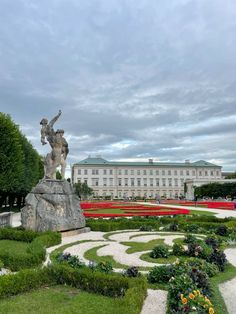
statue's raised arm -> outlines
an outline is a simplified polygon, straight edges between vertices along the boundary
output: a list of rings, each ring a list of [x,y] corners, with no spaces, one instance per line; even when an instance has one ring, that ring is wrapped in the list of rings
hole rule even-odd
[[[60,116],[62,112],[60,109],[59,112],[57,115],[58,116],[56,116],[50,121],[48,125],[50,125],[48,126],[52,128],[54,124],[58,119]]]

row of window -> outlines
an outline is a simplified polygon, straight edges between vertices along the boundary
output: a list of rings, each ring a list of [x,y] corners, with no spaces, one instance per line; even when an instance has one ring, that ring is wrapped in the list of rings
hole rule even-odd
[[[122,198],[131,197],[131,198],[136,196],[139,197],[155,198],[158,195],[164,197],[174,197],[176,198],[182,195],[182,194],[177,191],[167,191],[169,192],[163,191],[147,191],[141,192],[143,191],[137,191],[135,194],[134,190],[127,194],[127,192],[123,191],[118,191],[117,195],[114,195],[113,191],[103,191],[99,193],[98,191],[94,191],[94,195],[97,197],[102,197],[109,196],[112,198],[117,197]]]
[[[185,174],[188,176],[190,175],[195,176],[197,171],[193,170],[185,170],[185,173],[184,170],[155,170],[149,169],[151,170],[145,170],[147,169],[142,170],[136,169],[138,170],[130,169],[131,170],[125,169],[118,169],[118,175],[136,175],[134,174],[141,175],[170,175],[175,175],[173,176],[181,175],[181,176]],[[106,175],[113,175],[113,169],[78,169],[78,175],[88,175],[89,172],[93,175],[97,175],[101,174]],[[215,176],[213,175],[219,176],[219,171],[207,170],[201,171],[203,170],[199,170],[198,173],[199,176]]]
[[[118,178],[117,186],[174,186],[178,187],[180,181],[180,185],[183,186],[184,184],[184,179],[174,179],[170,178],[166,179],[166,178],[159,179],[155,179],[151,178],[148,181],[147,178],[136,178],[138,179],[133,178],[127,179],[129,178],[121,179],[123,178]],[[104,186],[113,186],[114,182],[113,178],[103,178],[102,182],[97,178],[92,178],[92,186],[100,186],[101,184]],[[82,180],[88,184],[88,179],[87,179]]]

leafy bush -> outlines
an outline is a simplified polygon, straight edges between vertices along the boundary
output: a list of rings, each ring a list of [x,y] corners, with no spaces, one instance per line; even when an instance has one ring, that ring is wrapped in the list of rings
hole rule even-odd
[[[4,265],[2,261],[0,259],[0,269],[1,271],[1,267],[2,269]]]
[[[178,224],[176,223],[172,223],[171,225],[170,223],[169,230],[172,231],[178,231]]]
[[[210,235],[212,236],[208,236],[205,240],[205,242],[209,247],[210,245],[213,249],[218,248],[219,248],[220,245],[222,241],[216,236],[214,235]]]
[[[172,251],[173,255],[178,256],[186,255],[185,254],[185,250],[183,245],[176,243],[175,242],[172,248]]]
[[[147,278],[149,283],[164,283],[168,282],[173,275],[174,274],[173,269],[174,268],[170,265],[165,265],[161,266],[157,266],[153,267],[151,271],[148,274]]]
[[[190,278],[191,278],[196,286],[203,291],[204,294],[210,295],[210,287],[209,278],[207,274],[203,271],[198,269],[199,268],[193,267],[192,268],[189,273]]]
[[[150,253],[150,257],[155,258],[166,258],[170,256],[168,255],[170,255],[168,246],[164,244],[160,244],[160,245],[155,246],[151,252]]]
[[[212,264],[204,260],[197,258],[189,258],[188,260],[184,262],[192,268],[194,267],[207,273],[208,276],[211,277],[215,276],[219,271],[218,267],[214,264]]]
[[[57,261],[60,263],[66,263],[72,267],[73,268],[80,268],[84,266],[85,266],[83,262],[81,262],[77,256],[74,256],[69,253],[62,253],[57,256]]]
[[[141,227],[140,225],[139,231],[152,231],[152,226],[150,225],[142,225]]]
[[[199,228],[199,226],[195,224],[189,224],[188,226],[187,224],[186,231],[188,232],[197,233]]]
[[[183,241],[186,243],[195,243],[193,244],[199,243],[199,240],[194,236],[190,234],[187,234],[184,239]]]
[[[211,253],[212,253],[212,249],[204,243],[200,244],[190,243],[188,245],[188,249],[187,253],[189,256],[201,258],[208,260]]]
[[[218,226],[216,230],[216,234],[220,235],[221,236],[227,236],[228,234],[228,230],[227,226],[223,225],[219,225],[221,226]]]
[[[112,273],[113,269],[111,262],[107,262],[108,261],[104,262],[99,262],[97,265],[97,270],[103,273],[108,274]]]
[[[227,263],[227,261],[226,256],[224,252],[218,249],[214,249],[214,250],[210,256],[209,259],[210,262],[216,264],[218,267],[220,271],[224,271],[225,267]]]
[[[201,294],[199,290],[193,290],[195,291],[188,293],[190,294],[183,295],[183,293],[180,297],[178,305],[178,310],[174,311],[175,314],[188,313],[209,314],[214,314],[214,309],[210,300],[205,295]],[[173,312],[172,310],[171,313],[173,313]]]
[[[123,275],[129,277],[139,277],[140,275],[140,274],[137,267],[134,266],[129,268],[125,270],[124,269]]]

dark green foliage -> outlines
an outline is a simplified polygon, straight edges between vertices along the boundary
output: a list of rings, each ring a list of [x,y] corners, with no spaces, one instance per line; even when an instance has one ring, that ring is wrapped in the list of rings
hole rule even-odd
[[[66,284],[90,292],[98,293],[104,295],[114,297],[124,296],[124,295],[127,290],[129,286],[129,282],[126,278],[116,274],[112,275],[104,274],[100,272],[94,272],[87,268],[74,269],[69,266],[61,264],[62,265],[56,265],[51,269],[53,276],[58,284]]]
[[[1,267],[2,269],[4,265],[2,261],[0,259],[0,269],[1,271]]]
[[[188,245],[188,249],[187,253],[189,256],[196,257],[208,260],[212,252],[212,249],[203,242],[198,242],[200,243],[189,243]]]
[[[199,226],[195,224],[191,224],[187,225],[186,231],[188,232],[197,233],[199,228]]]
[[[49,275],[51,274],[50,273],[47,268],[42,268],[44,269],[39,269],[31,270],[33,269],[22,270],[14,274],[2,276],[0,276],[0,298],[8,297],[14,295],[25,292],[30,291],[33,289],[39,288],[39,287],[50,284],[50,285],[54,283],[53,277]]]
[[[218,249],[214,249],[214,250],[210,256],[209,259],[210,262],[216,264],[218,267],[220,271],[224,271],[225,267],[227,263],[227,261],[226,256],[224,252]]]
[[[148,274],[147,278],[149,283],[164,283],[168,282],[173,275],[174,273],[173,266],[171,265],[164,265],[162,266],[157,266],[153,267],[151,271]]]
[[[75,193],[82,199],[87,199],[87,197],[92,195],[93,193],[93,189],[88,186],[86,182],[80,182],[80,181],[74,184]]]
[[[219,225],[221,226],[218,226],[216,230],[216,234],[220,235],[221,236],[227,236],[228,234],[228,230],[227,226],[223,225]]]
[[[60,263],[66,263],[73,268],[80,268],[84,266],[85,266],[83,262],[81,262],[77,256],[73,256],[69,253],[60,253],[57,257],[57,261]]]
[[[183,263],[187,265],[191,268],[196,268],[203,271],[203,272],[207,273],[208,276],[211,277],[215,276],[219,271],[218,267],[214,264],[212,264],[204,260],[197,258],[189,258],[188,260]]]
[[[124,269],[123,275],[129,277],[139,277],[140,275],[140,274],[137,267],[134,266],[129,268],[125,270]]]
[[[236,195],[236,183],[229,183],[227,182],[223,184],[219,183],[211,183],[200,186],[201,187],[196,187],[194,192],[196,197],[197,194],[198,196],[199,197],[203,197],[205,196],[217,198],[220,197],[225,197],[229,195],[232,196]]]
[[[222,241],[216,236],[214,235],[212,235],[210,236],[205,239],[205,243],[209,246],[210,246],[214,249],[219,248],[220,245]]]
[[[188,273],[190,277],[193,281],[193,283],[199,288],[197,289],[201,289],[204,295],[210,295],[210,284],[208,275],[204,271],[197,269],[199,268],[193,267],[192,268],[189,273]]]
[[[155,246],[151,252],[150,253],[150,257],[155,258],[166,258],[170,255],[169,251],[169,247],[168,246],[164,244],[160,244],[160,245]]]
[[[140,225],[139,231],[152,231],[152,226],[150,225],[142,225],[141,227]]]
[[[89,268],[93,271],[99,271],[106,274],[111,274],[113,272],[113,268],[111,263],[107,261],[105,262],[101,262],[97,263],[93,261],[89,261]]]
[[[190,234],[187,234],[184,239],[184,242],[189,244],[190,243],[194,243],[195,244],[199,243],[199,240],[194,236]]]
[[[61,242],[61,234],[59,233],[53,232],[37,233],[33,231],[27,230],[19,230],[11,228],[0,228],[0,239],[5,239],[21,241],[26,242],[30,242],[26,252],[21,253],[17,255],[13,253],[15,252],[3,250],[2,252],[0,247],[0,258],[3,262],[5,267],[9,268],[13,271],[17,271],[21,269],[28,268],[39,265],[45,259],[46,253],[46,247],[58,244]]]
[[[172,223],[171,225],[170,223],[169,230],[172,231],[178,231],[178,224],[176,223]]]
[[[172,251],[173,255],[178,256],[186,255],[185,254],[185,250],[183,245],[176,243],[175,242],[172,248]]]

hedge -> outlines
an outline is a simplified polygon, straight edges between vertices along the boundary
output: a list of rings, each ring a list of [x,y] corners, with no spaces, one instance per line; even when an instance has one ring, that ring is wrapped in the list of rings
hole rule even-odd
[[[20,230],[9,228],[2,228],[0,231],[0,239],[7,239],[11,240],[27,242],[31,242],[28,247],[26,251],[16,255],[14,252],[4,251],[0,251],[0,258],[3,262],[5,267],[10,269],[13,271],[17,271],[21,269],[28,268],[40,265],[45,259],[46,253],[46,247],[52,246],[61,243],[61,233],[52,232],[38,233],[33,231],[25,230]]]
[[[0,277],[0,299],[36,289],[44,286],[48,286],[58,284],[66,284],[89,292],[96,293],[111,297],[120,297],[125,296],[122,300],[130,310],[130,313],[140,313],[143,302],[146,296],[147,284],[143,277],[135,278],[130,278],[124,277],[120,274],[113,274],[109,275],[93,271],[87,268],[85,269],[73,269],[66,265],[57,265],[40,269],[22,270],[15,274],[6,275]]]

